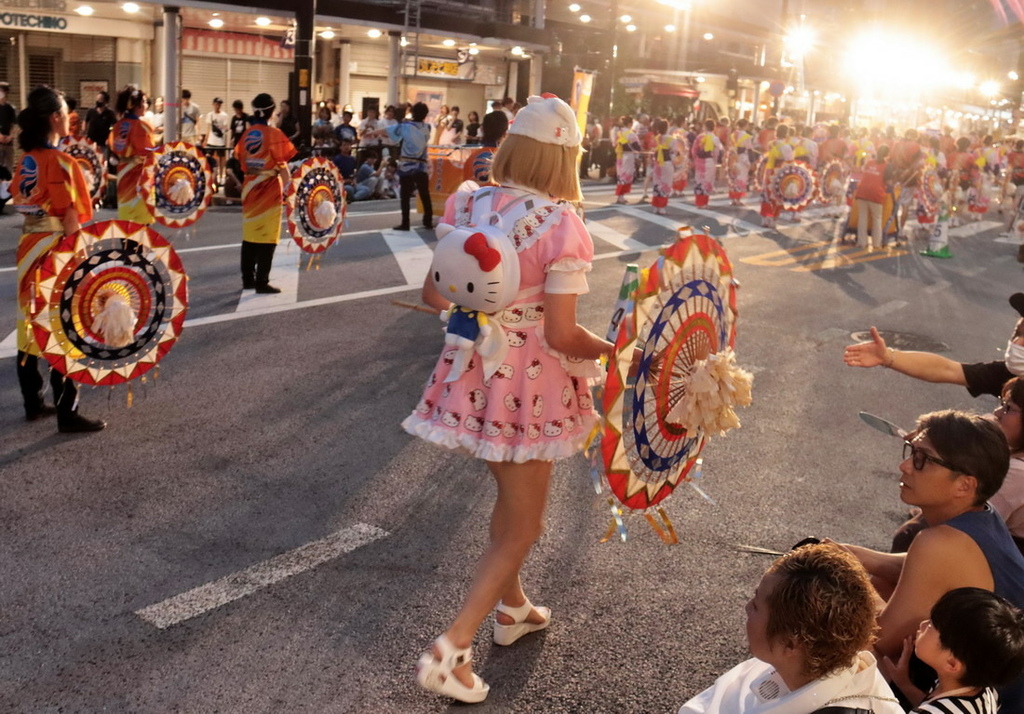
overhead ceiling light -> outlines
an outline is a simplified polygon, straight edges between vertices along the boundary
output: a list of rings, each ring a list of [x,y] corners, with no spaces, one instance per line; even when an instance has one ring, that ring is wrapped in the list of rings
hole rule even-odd
[[[402,36],[400,40],[400,45],[401,47],[405,47],[408,45],[408,41],[406,37]]]
[[[1008,78],[1012,81],[1016,81],[1020,78],[1019,77],[1018,73],[1015,71],[1010,71],[1008,74]]]
[[[258,26],[262,27],[266,27],[270,25],[272,21],[269,17],[261,16],[256,18],[255,23]]]
[[[75,12],[83,16],[90,16],[94,14],[94,10],[91,6],[83,5],[76,8]]]
[[[703,39],[707,41],[713,40],[714,38],[714,34],[710,32],[708,32],[703,34]]]
[[[335,34],[333,30],[328,28],[318,34],[321,38],[329,40],[334,38]]]
[[[702,83],[706,81],[706,78],[703,76],[698,76],[697,75],[696,80],[698,83]]]
[[[130,14],[134,14],[140,12],[140,7],[137,3],[133,2],[127,2],[122,5],[123,11]]]
[[[476,47],[470,47],[468,51],[469,55],[475,55],[479,54],[479,49]]]
[[[581,10],[581,6],[577,3],[571,3],[568,8],[571,12],[575,13],[580,11]]]
[[[455,40],[451,39],[446,39],[441,43],[446,47],[452,47],[456,44]]]
[[[215,17],[208,21],[209,26],[215,29],[218,29],[224,26],[224,20],[220,18]]]
[[[629,32],[634,32],[637,30],[637,26],[634,24],[628,24],[625,29]]]
[[[669,33],[672,33],[676,31],[676,26],[671,24],[670,24],[664,26],[664,30]]]
[[[620,18],[620,20],[624,23],[628,23],[632,22],[632,17],[628,14],[623,14]]]
[[[375,39],[380,38],[384,33],[380,30],[375,28],[367,31],[368,37]]]
[[[579,18],[581,22],[585,23],[589,23],[592,19],[590,15],[585,14],[581,14]]]
[[[512,55],[521,56],[524,54],[524,49],[520,46],[515,46],[510,50]]]

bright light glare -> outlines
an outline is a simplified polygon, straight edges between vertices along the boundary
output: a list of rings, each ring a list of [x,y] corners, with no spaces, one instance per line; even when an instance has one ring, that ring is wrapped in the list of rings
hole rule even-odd
[[[714,39],[714,37],[713,33],[709,32],[705,33],[704,32],[703,38],[704,40],[709,41]]]
[[[320,37],[327,40],[333,39],[335,36],[335,32],[329,28],[319,33]]]
[[[670,24],[664,26],[664,30],[669,33],[672,33],[676,31],[676,26],[671,24]]]
[[[75,12],[83,16],[90,16],[94,13],[94,9],[90,6],[86,5],[83,5],[76,8]]]
[[[785,37],[785,45],[790,55],[795,58],[802,57],[813,48],[816,41],[816,36],[813,30],[807,27],[797,27]]]
[[[381,30],[374,28],[367,31],[367,36],[374,39],[380,38],[383,34]]]
[[[468,51],[469,55],[475,55],[479,54],[479,49],[476,47],[470,47]]]
[[[589,23],[592,19],[590,15],[585,14],[581,14],[579,18],[581,22],[585,23]]]
[[[524,49],[520,46],[514,46],[510,51],[512,55],[520,56],[524,54]]]
[[[631,16],[627,14],[623,14],[620,18],[620,20],[624,23],[630,23],[632,22],[632,18]]]
[[[964,76],[954,73],[943,53],[939,49],[905,33],[870,32],[852,39],[845,57],[845,72],[858,85],[860,96],[886,96],[904,99],[917,96],[927,91],[955,84],[960,84]]]
[[[265,16],[261,16],[256,18],[255,23],[257,26],[264,27],[269,26],[272,22],[270,18]]]
[[[446,47],[452,47],[456,44],[455,40],[451,39],[446,39],[441,43]]]
[[[987,81],[983,82],[979,85],[979,89],[983,96],[992,97],[1000,92],[999,84],[991,79]]]
[[[637,26],[634,24],[628,24],[625,29],[629,32],[634,32],[637,30]]]
[[[569,10],[574,13],[581,11],[581,7],[578,3],[574,3],[569,5]]]
[[[215,29],[218,29],[224,26],[224,20],[215,17],[208,21],[209,26]]]
[[[130,14],[134,14],[139,12],[140,7],[137,3],[133,2],[127,2],[122,5],[123,11]]]
[[[1014,71],[1010,71],[1007,76],[1012,81],[1017,81],[1019,78],[1018,72]]]

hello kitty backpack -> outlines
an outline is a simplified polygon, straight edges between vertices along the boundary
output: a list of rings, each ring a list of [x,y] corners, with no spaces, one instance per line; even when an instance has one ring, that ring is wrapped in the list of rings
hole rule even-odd
[[[436,231],[438,239],[429,273],[438,292],[453,303],[453,307],[442,314],[441,319],[447,323],[445,343],[459,348],[445,382],[456,381],[466,369],[474,350],[479,353],[483,361],[485,380],[501,365],[508,348],[503,329],[492,318],[511,304],[519,293],[520,269],[516,246],[510,234],[517,222],[533,211],[552,205],[552,202],[527,192],[513,200],[499,212],[492,210],[496,187],[487,187],[471,191],[475,184],[468,182],[469,186],[460,189],[456,196],[456,225],[439,224]]]

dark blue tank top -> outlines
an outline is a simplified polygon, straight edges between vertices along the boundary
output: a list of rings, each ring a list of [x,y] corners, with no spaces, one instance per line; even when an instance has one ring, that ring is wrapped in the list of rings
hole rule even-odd
[[[973,539],[985,555],[994,580],[994,592],[1009,601],[1020,609],[1024,609],[1024,557],[1018,549],[1001,517],[987,504],[985,510],[966,512],[948,521],[944,524],[963,532]],[[998,689],[1000,712],[1024,712],[1024,674],[1009,685]]]

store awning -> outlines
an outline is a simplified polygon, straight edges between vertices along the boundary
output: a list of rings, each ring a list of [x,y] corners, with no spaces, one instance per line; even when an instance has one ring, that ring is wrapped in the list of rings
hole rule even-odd
[[[665,95],[676,96],[694,99],[698,99],[700,95],[699,91],[696,87],[689,85],[665,82],[658,82],[652,81],[646,86],[651,93],[658,95]]]

